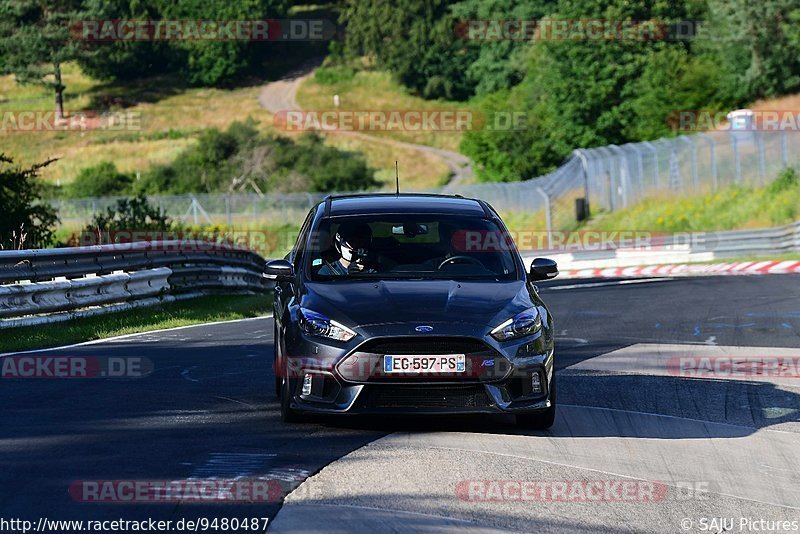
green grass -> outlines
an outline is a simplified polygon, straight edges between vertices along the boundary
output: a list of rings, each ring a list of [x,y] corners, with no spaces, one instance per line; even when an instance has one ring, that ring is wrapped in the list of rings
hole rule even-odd
[[[121,335],[216,321],[222,321],[261,316],[271,312],[271,297],[267,295],[212,295],[189,300],[166,304],[160,306],[79,319],[67,322],[44,326],[3,329],[0,335],[0,353],[51,347],[70,344]]]
[[[589,221],[582,229],[613,231],[621,229],[673,232],[690,231],[713,231],[770,227],[791,223],[800,218],[800,178],[794,170],[787,170],[767,186],[761,188],[738,186],[732,186],[707,195],[654,197],[644,200],[629,208],[598,216]]]
[[[455,111],[468,109],[465,104],[440,100],[436,101],[428,100],[412,95],[396,81],[392,77],[390,73],[381,71],[353,71],[346,67],[320,68],[300,86],[297,96],[297,102],[303,110],[321,111],[334,109],[333,102],[333,95],[340,95],[340,109],[348,111]],[[455,131],[426,131],[422,130],[396,131],[367,131],[363,132],[376,137],[384,137],[406,142],[431,146],[457,152],[463,132]]]

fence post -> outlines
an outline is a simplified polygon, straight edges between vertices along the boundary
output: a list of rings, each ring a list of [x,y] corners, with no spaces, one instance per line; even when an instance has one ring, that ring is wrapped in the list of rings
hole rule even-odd
[[[635,145],[630,145],[636,153],[637,157],[637,162],[639,198],[641,199],[645,196],[644,179],[644,171],[643,156],[641,152],[640,148]]]
[[[718,185],[718,174],[715,150],[715,142],[712,137],[703,133],[698,134],[698,138],[699,137],[706,140],[709,146],[709,157],[711,166],[712,186],[712,190],[716,192]]]
[[[692,152],[691,157],[691,163],[692,181],[694,189],[697,190],[699,185],[699,180],[697,164],[697,147],[695,143],[691,140],[689,136],[681,136],[680,139],[688,143],[691,147]]]
[[[788,154],[787,133],[785,129],[780,129],[781,141],[781,152],[782,166],[785,168],[789,166]]]
[[[546,192],[540,187],[537,187],[536,190],[543,198],[545,202],[546,229],[547,233],[547,237],[548,249],[552,248],[551,238],[552,240],[552,225],[551,204],[550,199]]]
[[[741,170],[741,165],[738,148],[738,143],[736,139],[736,133],[731,131],[731,142],[732,150],[734,154],[735,166],[735,177],[736,183],[740,183],[742,181]]]
[[[642,144],[647,147],[651,150],[653,154],[654,168],[653,184],[655,189],[659,189],[659,169],[658,152],[656,147],[650,142],[645,141]]]
[[[630,177],[627,160],[624,150],[618,146],[613,144],[607,147],[613,151],[617,151],[619,155],[619,161],[620,179],[619,181],[620,193],[622,197],[622,207],[624,208],[628,206],[628,193]]]
[[[193,222],[196,227],[199,224],[198,215],[197,201],[193,194],[192,196],[191,209],[192,210]]]
[[[765,155],[765,149],[764,145],[763,134],[756,130],[754,133],[756,141],[757,154],[758,158],[758,170],[759,178],[763,184],[766,178]]]
[[[581,165],[583,173],[584,193],[585,202],[590,206],[590,197],[589,176],[588,161],[585,155],[581,149],[576,149],[574,153],[581,161]]]
[[[232,220],[230,202],[230,195],[225,195],[225,204],[226,220],[226,224],[230,227],[232,224]]]

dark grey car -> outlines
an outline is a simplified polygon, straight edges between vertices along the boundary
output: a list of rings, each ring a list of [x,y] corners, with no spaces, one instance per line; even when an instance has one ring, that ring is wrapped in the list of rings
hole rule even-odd
[[[518,424],[536,428],[550,428],[556,413],[553,319],[532,282],[557,276],[557,264],[547,259],[535,259],[528,272],[499,215],[484,201],[449,196],[400,194],[330,197],[310,210],[292,251],[285,259],[268,262],[266,272],[277,280],[274,301],[276,393],[280,396],[284,421],[296,420],[300,412],[332,414],[396,413],[401,414],[503,413],[516,415]],[[357,227],[368,237],[359,247],[361,265],[343,260],[353,254],[341,237],[344,229]]]

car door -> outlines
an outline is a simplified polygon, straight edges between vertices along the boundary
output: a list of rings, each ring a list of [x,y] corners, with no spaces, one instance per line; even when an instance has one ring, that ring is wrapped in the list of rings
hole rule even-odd
[[[273,318],[275,322],[275,331],[276,355],[275,370],[284,370],[283,351],[283,337],[289,322],[289,307],[296,296],[297,280],[301,275],[303,251],[316,211],[316,206],[308,214],[299,232],[292,250],[284,257],[293,264],[296,276],[292,281],[277,281],[274,289]]]

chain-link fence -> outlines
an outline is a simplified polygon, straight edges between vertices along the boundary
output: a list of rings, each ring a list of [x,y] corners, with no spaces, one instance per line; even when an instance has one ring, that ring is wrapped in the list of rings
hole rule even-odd
[[[253,194],[211,194],[165,195],[149,196],[148,201],[173,219],[189,225],[223,224],[232,227],[246,227],[262,224],[301,223],[309,209],[325,197],[324,193],[300,193],[259,195]],[[62,224],[70,226],[78,226],[86,224],[98,213],[103,213],[123,197],[90,198],[56,200],[52,202],[59,214]]]
[[[719,131],[654,141],[576,150],[568,161],[554,172],[536,179],[513,183],[481,184],[450,188],[448,192],[486,199],[502,212],[544,212],[548,230],[568,230],[574,228],[587,205],[594,211],[614,211],[630,206],[646,197],[665,196],[683,196],[708,193],[734,184],[760,186],[776,178],[782,169],[800,166],[800,131]]]
[[[447,186],[430,192],[441,192],[486,200],[502,213],[541,214],[547,230],[570,230],[590,205],[592,211],[613,211],[627,207],[646,197],[659,196],[682,196],[712,192],[732,184],[763,185],[777,176],[782,168],[800,166],[800,131],[719,131],[654,141],[576,150],[564,164],[549,174],[530,180],[507,183],[486,183]],[[224,224],[234,227],[245,227],[262,224],[299,223],[312,206],[324,198],[324,193],[253,194],[204,194],[149,197],[151,201],[174,219],[191,225]],[[84,225],[96,214],[115,204],[116,197],[53,201],[64,225]]]

